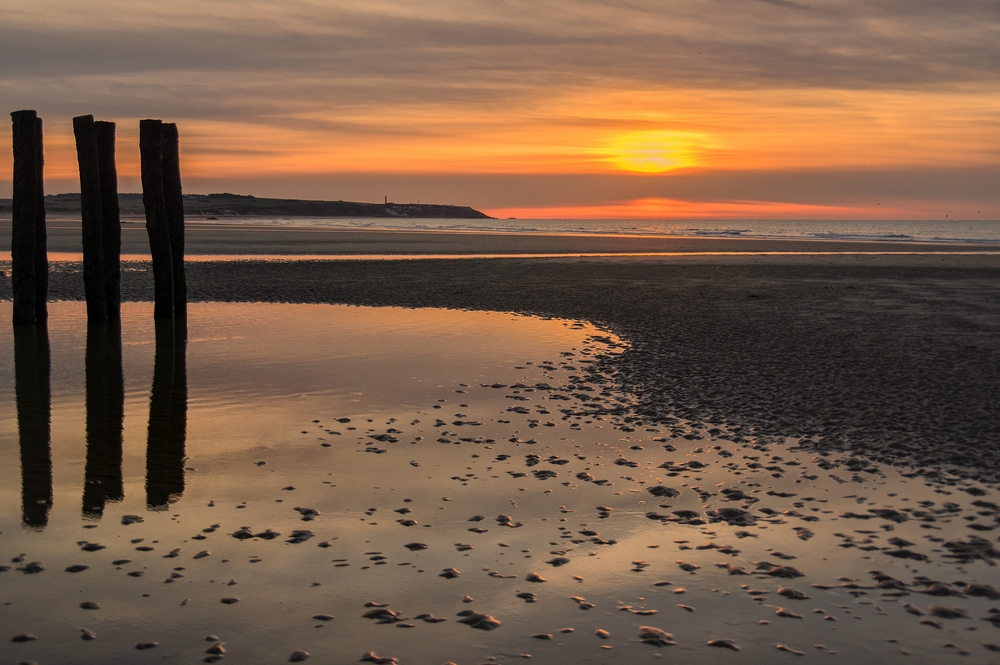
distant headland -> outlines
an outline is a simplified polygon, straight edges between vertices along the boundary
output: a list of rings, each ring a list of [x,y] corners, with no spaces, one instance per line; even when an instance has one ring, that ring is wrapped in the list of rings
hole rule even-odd
[[[392,217],[429,218],[489,219],[486,214],[467,206],[411,203],[403,204],[387,202],[381,204],[344,201],[328,201],[264,198],[226,193],[184,195],[184,214],[191,217],[250,217],[265,216],[288,217],[359,217],[388,218]],[[80,193],[50,195],[45,196],[45,207],[48,214],[79,214],[81,209]],[[142,194],[119,194],[120,211],[123,217],[144,216]],[[10,214],[12,207],[11,199],[0,199],[0,214]]]

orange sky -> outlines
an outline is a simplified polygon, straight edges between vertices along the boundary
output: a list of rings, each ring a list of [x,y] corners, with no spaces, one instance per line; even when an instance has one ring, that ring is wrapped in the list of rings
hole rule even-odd
[[[0,92],[11,110],[34,107],[45,120],[47,192],[78,191],[71,117],[85,112],[119,122],[119,166],[123,192],[138,189],[137,121],[158,116],[180,124],[185,191],[204,193],[221,187],[241,194],[370,201],[378,190],[401,203],[409,198],[469,205],[506,217],[938,217],[944,209],[982,209],[1000,219],[1000,195],[995,187],[927,188],[926,179],[963,182],[963,173],[996,173],[1000,165],[1000,50],[992,38],[1000,19],[977,2],[958,1],[946,11],[915,1],[904,11],[858,0],[816,3],[781,0],[683,0],[673,3],[554,2],[543,7],[517,1],[486,3],[432,0],[422,4],[291,1],[278,7],[263,3],[197,2],[95,2],[85,8],[65,0],[11,0],[0,11],[0,57],[10,65],[0,72]],[[510,177],[563,177],[563,185],[539,197],[511,185]],[[10,159],[0,162],[0,196],[10,196]],[[802,171],[814,175],[808,197],[787,176]],[[851,188],[835,176],[822,188],[825,172],[863,174]],[[684,178],[702,181],[697,197],[685,192]],[[755,192],[731,185],[741,177],[761,185]],[[474,191],[460,185],[471,174],[478,179]],[[603,181],[599,193],[580,178]],[[0,149],[10,155],[9,134],[4,134]]]

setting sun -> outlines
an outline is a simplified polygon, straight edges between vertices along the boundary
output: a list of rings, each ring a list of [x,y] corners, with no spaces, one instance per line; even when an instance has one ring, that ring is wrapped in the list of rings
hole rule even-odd
[[[696,134],[668,131],[644,131],[625,134],[617,137],[608,148],[608,159],[621,170],[643,173],[659,173],[697,165],[697,152],[704,139]]]

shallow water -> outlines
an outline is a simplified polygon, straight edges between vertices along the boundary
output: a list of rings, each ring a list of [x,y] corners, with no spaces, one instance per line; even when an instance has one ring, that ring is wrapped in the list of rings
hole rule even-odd
[[[995,491],[950,479],[930,484],[912,471],[812,455],[790,442],[699,424],[641,425],[594,359],[621,352],[627,344],[587,324],[492,313],[336,306],[192,303],[187,326],[153,325],[150,303],[126,303],[121,326],[87,326],[83,303],[52,303],[47,332],[31,326],[11,332],[9,302],[0,305],[0,565],[0,662],[198,662],[219,638],[229,661],[284,662],[298,649],[323,662],[355,662],[369,651],[407,663],[510,661],[530,655],[545,662],[630,663],[669,658],[698,663],[794,658],[778,644],[822,660],[937,662],[967,653],[962,662],[992,662],[1000,628],[982,620],[1000,601],[962,593],[970,582],[998,586]],[[490,632],[459,623],[465,610],[490,614],[502,623]],[[921,617],[906,611],[906,603],[927,614],[930,604],[961,608],[969,618]],[[641,643],[638,630],[648,624],[673,634],[674,646]],[[803,577],[773,577],[760,562],[795,568]],[[977,537],[976,559],[948,556]],[[388,602],[387,623],[362,616]],[[811,596],[797,601],[777,594],[784,586]],[[731,639],[742,651],[707,646],[715,639]],[[720,521],[719,508],[745,511]],[[95,640],[81,640],[81,627],[97,633]],[[8,640],[29,633],[38,639],[15,643]],[[41,561],[42,572],[18,570]],[[778,616],[779,607],[802,617]],[[878,589],[872,570],[884,573]],[[526,581],[532,571],[547,581]]]

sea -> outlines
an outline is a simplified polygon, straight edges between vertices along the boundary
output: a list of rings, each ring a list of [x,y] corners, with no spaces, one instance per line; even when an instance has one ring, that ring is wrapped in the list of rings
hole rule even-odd
[[[1000,243],[1000,220],[813,220],[797,219],[725,220],[577,219],[426,219],[396,217],[392,218],[282,218],[272,217],[250,218],[222,218],[217,221],[269,226],[328,227],[361,229],[434,230],[505,233],[643,235],[655,236],[812,239],[914,242],[984,243]]]

